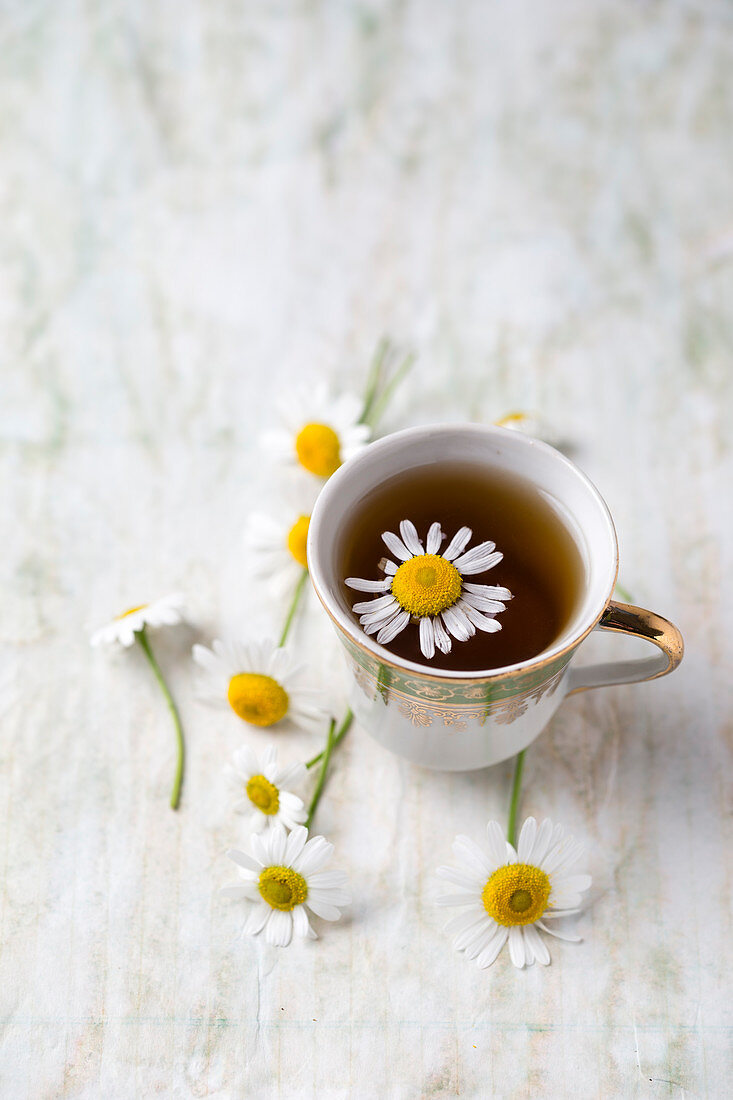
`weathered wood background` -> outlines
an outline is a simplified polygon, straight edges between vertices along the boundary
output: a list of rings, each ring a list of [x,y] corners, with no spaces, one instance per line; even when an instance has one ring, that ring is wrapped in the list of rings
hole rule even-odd
[[[731,1071],[729,842],[733,569],[730,519],[733,366],[733,13],[726,2],[298,2],[144,3],[7,1],[0,12],[0,242],[2,577],[0,800],[2,1095],[9,1097],[586,1097],[729,1096]],[[226,810],[221,765],[247,732],[192,700],[190,641],[275,627],[281,616],[255,593],[240,533],[265,486],[257,436],[295,379],[327,377],[336,386],[360,387],[370,352],[383,332],[419,353],[418,365],[383,428],[453,417],[490,421],[515,407],[537,411],[601,488],[618,522],[624,583],[638,601],[678,621],[689,649],[672,679],[573,698],[528,754],[523,812],[556,817],[586,840],[594,887],[589,911],[577,921],[584,945],[555,945],[552,967],[516,973],[506,956],[484,973],[450,949],[430,873],[458,831],[479,835],[488,817],[505,817],[510,766],[465,776],[432,775],[397,761],[355,730],[339,756],[317,823],[351,873],[356,901],[347,920],[285,953],[237,937],[243,911],[216,893],[232,877],[222,851],[242,839],[240,822]],[[193,628],[160,636],[156,646],[180,701],[191,753],[181,813],[166,808],[174,751],[166,714],[139,654],[89,651],[89,631],[122,609],[179,587],[190,596]],[[290,753],[312,753],[316,740],[285,738]],[[302,621],[296,639],[327,627]]]

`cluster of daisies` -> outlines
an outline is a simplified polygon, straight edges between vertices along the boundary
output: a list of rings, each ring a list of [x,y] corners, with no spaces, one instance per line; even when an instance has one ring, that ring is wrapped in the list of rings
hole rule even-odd
[[[378,347],[364,401],[345,395],[332,402],[318,387],[284,409],[281,429],[265,437],[265,444],[292,476],[276,515],[254,514],[247,527],[246,542],[256,567],[275,598],[289,602],[279,641],[215,642],[193,647],[198,698],[235,716],[252,730],[252,742],[241,745],[226,770],[236,811],[245,815],[250,832],[249,851],[231,849],[227,854],[239,871],[239,882],[223,889],[222,895],[248,903],[242,934],[263,936],[270,945],[285,947],[295,938],[317,938],[310,919],[338,920],[351,899],[346,873],[328,868],[334,845],[310,831],[333,751],[351,727],[352,715],[348,710],[338,726],[322,694],[308,685],[311,677],[287,644],[290,628],[307,586],[307,528],[316,492],[341,464],[365,446],[390,393],[410,364],[407,360],[387,378],[388,346]],[[546,922],[576,911],[590,876],[568,873],[582,851],[558,826],[527,819],[516,848],[504,838],[497,822],[489,822],[486,846],[458,836],[453,849],[463,868],[440,867],[436,873],[460,889],[439,899],[439,904],[462,906],[466,911],[449,923],[457,947],[484,968],[492,963],[506,942],[515,966],[549,962],[549,953],[538,931],[558,935]],[[387,531],[382,538],[399,563],[381,562],[384,580],[348,579],[353,588],[376,594],[376,599],[355,606],[366,631],[386,643],[411,621],[419,622],[421,648],[427,658],[480,630],[499,630],[495,617],[512,596],[506,588],[468,583],[464,577],[488,570],[502,559],[491,542],[468,549],[472,531],[462,527],[439,554],[445,536],[436,522],[427,532],[425,548],[413,525],[405,520],[398,536]],[[93,635],[91,644],[115,643],[140,646],[167,701],[176,731],[177,761],[170,806],[178,808],[183,777],[185,747],[179,714],[150,644],[149,630],[183,622],[184,599],[177,594],[128,610]],[[313,732],[328,729],[325,747],[309,761],[280,764],[275,746],[255,747],[255,730],[282,729],[289,725]],[[310,770],[318,768],[309,804],[300,796]]]

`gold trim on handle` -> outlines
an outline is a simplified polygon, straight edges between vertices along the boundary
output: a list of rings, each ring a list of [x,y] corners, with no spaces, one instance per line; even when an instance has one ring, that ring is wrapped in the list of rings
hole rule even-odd
[[[646,682],[669,674],[680,664],[684,653],[684,643],[680,630],[672,623],[663,617],[644,608],[611,600],[601,616],[596,629],[619,633],[641,638],[654,644],[667,658],[667,664],[645,676],[616,682]],[[589,683],[572,688],[567,692],[567,696],[599,686],[606,686],[602,680],[595,684]]]

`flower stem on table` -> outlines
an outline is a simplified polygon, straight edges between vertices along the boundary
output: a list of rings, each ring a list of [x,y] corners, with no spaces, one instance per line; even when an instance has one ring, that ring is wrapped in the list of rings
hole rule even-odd
[[[353,721],[354,716],[352,710],[348,709],[336,734],[333,741],[333,748],[337,747],[346,735]],[[323,757],[326,750],[323,750],[306,763],[306,767],[309,769],[317,764]]]
[[[516,847],[516,826],[517,814],[525,754],[526,750],[522,750],[516,757],[514,775],[511,796],[507,832],[507,838],[510,844]]]
[[[170,803],[172,809],[177,810],[179,806],[184,769],[185,749],[183,733],[179,714],[175,703],[156,659],[152,651],[146,632],[145,626],[139,631],[135,632],[135,636],[143,651],[149,663],[170,710],[174,725],[177,743],[177,763]]]
[[[322,794],[327,771],[335,741],[335,734],[336,720],[331,718],[326,746],[322,756],[322,761],[315,789],[309,806],[307,818],[305,822],[306,829],[310,830],[314,815]]]
[[[304,569],[298,581],[287,615],[278,645],[280,647],[284,646],[286,641],[308,577],[308,570]]]
[[[368,425],[373,431],[384,412],[394,392],[413,364],[415,357],[411,352],[406,356],[389,379],[384,376],[387,359],[391,350],[389,340],[382,338],[379,342],[373,358],[365,390],[364,403],[359,423]]]

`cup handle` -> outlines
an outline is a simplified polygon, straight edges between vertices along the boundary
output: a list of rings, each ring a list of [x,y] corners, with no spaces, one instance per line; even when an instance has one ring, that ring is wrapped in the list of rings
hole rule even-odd
[[[567,695],[597,687],[651,680],[666,675],[675,669],[683,658],[684,644],[680,631],[668,620],[652,612],[639,607],[610,600],[596,628],[642,638],[656,645],[660,652],[651,657],[632,660],[605,662],[569,670]]]

